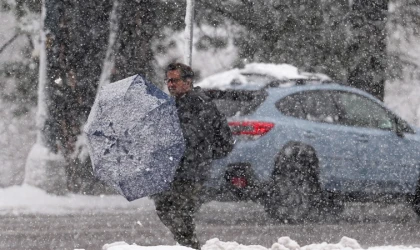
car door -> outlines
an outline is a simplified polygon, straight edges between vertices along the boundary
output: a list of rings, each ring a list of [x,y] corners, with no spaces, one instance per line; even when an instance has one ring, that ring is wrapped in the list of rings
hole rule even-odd
[[[300,120],[295,123],[296,138],[300,141],[315,148],[320,164],[320,176],[321,184],[324,189],[332,191],[338,190],[346,192],[353,187],[348,184],[352,176],[357,173],[358,169],[357,146],[358,142],[352,130],[344,126],[339,123],[340,114],[338,109],[327,91],[323,90],[308,90],[291,95],[279,101],[277,107],[284,115],[296,117]]]
[[[395,116],[381,105],[373,100],[361,95],[349,92],[340,91],[332,94],[335,101],[343,113],[342,119],[340,121],[345,125],[352,128],[357,136],[360,168],[354,176],[354,180],[352,185],[364,192],[373,194],[382,193],[412,193],[414,191],[418,176],[417,155],[414,149],[419,147],[418,142],[410,139],[402,134],[397,134],[397,126],[402,124],[401,120],[399,125]],[[407,128],[405,132],[411,132]]]

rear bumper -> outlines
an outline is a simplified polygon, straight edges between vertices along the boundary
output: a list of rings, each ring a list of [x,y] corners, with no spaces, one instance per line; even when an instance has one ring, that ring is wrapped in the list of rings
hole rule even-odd
[[[210,186],[210,193],[213,197],[213,199],[221,201],[242,201],[251,200],[255,201],[259,199],[263,193],[260,183],[255,176],[254,171],[250,163],[246,162],[237,162],[228,164],[224,171],[223,175],[219,181],[218,180],[219,185],[214,185]]]

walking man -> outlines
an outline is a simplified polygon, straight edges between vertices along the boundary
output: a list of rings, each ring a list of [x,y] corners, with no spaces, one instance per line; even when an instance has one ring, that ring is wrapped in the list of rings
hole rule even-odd
[[[161,221],[167,226],[174,236],[174,239],[181,245],[187,246],[196,249],[200,249],[200,245],[195,232],[194,216],[199,209],[203,202],[204,182],[208,179],[211,160],[216,158],[220,158],[226,155],[232,150],[233,144],[232,136],[225,117],[221,114],[209,97],[198,87],[193,87],[193,83],[194,73],[190,67],[181,63],[170,63],[166,70],[166,81],[168,89],[171,95],[175,97],[177,110],[186,146],[185,152],[177,170],[170,189],[162,193],[152,196],[155,203],[157,213]]]

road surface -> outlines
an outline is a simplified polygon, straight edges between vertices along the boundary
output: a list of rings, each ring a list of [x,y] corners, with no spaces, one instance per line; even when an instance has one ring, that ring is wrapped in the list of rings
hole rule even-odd
[[[274,223],[265,215],[262,207],[251,202],[237,203],[228,203],[212,202],[202,207],[197,217],[197,232],[201,242],[214,238],[218,238],[223,241],[234,241],[247,245],[256,244],[269,247],[280,237],[288,236],[295,240],[302,246],[309,244],[322,242],[337,243],[344,236],[356,239],[364,247],[383,245],[409,245],[420,246],[420,224],[416,216],[407,205],[347,204],[345,212],[338,221],[333,221],[318,223],[309,223],[301,225],[290,225]],[[0,250],[22,250],[27,249],[38,250],[85,249],[100,250],[104,244],[120,241],[144,246],[153,245],[171,245],[175,244],[170,233],[159,220],[152,207],[145,209],[125,209],[118,211],[86,211],[78,213],[61,215],[36,215],[32,214],[20,215],[0,215]]]

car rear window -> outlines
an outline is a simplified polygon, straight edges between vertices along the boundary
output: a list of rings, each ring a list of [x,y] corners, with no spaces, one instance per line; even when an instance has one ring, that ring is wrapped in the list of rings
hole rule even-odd
[[[209,90],[204,90],[207,95],[211,98],[221,112],[225,114],[227,117],[238,116],[250,115],[263,103],[267,96],[267,93],[263,90],[216,90],[213,89]]]

